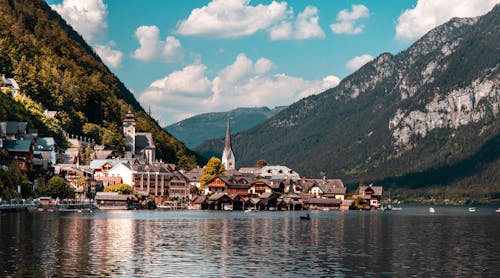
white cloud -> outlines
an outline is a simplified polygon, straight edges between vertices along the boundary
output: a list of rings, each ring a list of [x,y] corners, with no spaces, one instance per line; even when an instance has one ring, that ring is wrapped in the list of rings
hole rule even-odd
[[[283,2],[279,3],[274,1],[268,5],[261,4],[254,6],[249,5],[250,0],[214,0],[205,6],[192,10],[188,18],[178,23],[177,33],[184,35],[201,35],[225,38],[233,38],[251,35],[260,30],[266,29],[286,18],[287,14],[287,3]]]
[[[60,4],[51,5],[51,8],[60,14],[65,20],[69,24],[78,32],[83,36],[86,41],[91,43],[100,40],[104,37],[107,28],[106,17],[108,12],[106,6],[102,0],[65,0]]]
[[[444,23],[454,17],[472,17],[481,15],[486,13],[500,2],[497,0],[449,0],[445,1],[425,0],[419,0],[413,9],[406,9],[398,18],[396,28],[396,40],[411,41],[419,38],[429,31],[433,28]]]
[[[361,24],[357,25],[356,21],[362,18],[368,18],[370,15],[369,10],[366,6],[362,5],[352,5],[352,11],[350,12],[346,8],[338,13],[336,18],[336,22],[330,25],[330,28],[334,34],[357,34],[362,33],[365,26]]]
[[[244,54],[239,54],[233,63],[223,68],[211,81],[207,76],[207,67],[202,64],[192,64],[179,71],[174,72],[162,79],[153,82],[138,98],[145,107],[150,105],[155,113],[162,123],[171,123],[190,115],[214,111],[226,111],[237,107],[266,106],[287,105],[304,97],[321,92],[338,84],[341,80],[335,76],[328,76],[321,80],[308,80],[283,74],[275,74],[271,72],[274,66],[271,60],[261,58],[254,62]]]
[[[350,69],[354,71],[358,69],[364,65],[368,62],[372,60],[373,60],[374,57],[368,54],[363,54],[365,55],[356,56],[350,60],[346,63],[346,68]]]
[[[96,52],[105,64],[111,67],[116,68],[120,67],[121,65],[123,54],[121,51],[115,50],[111,48],[115,46],[115,45],[113,41],[109,41],[108,45],[96,45],[93,47]]]
[[[290,22],[284,21],[268,30],[271,40],[277,40],[294,39],[299,40],[303,39],[320,38],[324,38],[325,34],[319,25],[318,9],[313,6],[307,6],[304,11],[298,14],[295,22],[293,26]]]
[[[153,25],[154,26],[141,26],[136,29],[135,35],[139,42],[140,48],[136,49],[133,55],[134,58],[144,61],[151,61],[158,60],[168,62],[173,62],[181,60],[183,58],[183,54],[180,41],[172,36],[167,36],[164,42],[159,39],[160,31],[158,27]]]
[[[121,51],[111,48],[115,47],[115,43],[111,41],[106,44],[99,44],[105,40],[107,28],[106,18],[108,13],[107,7],[102,0],[63,0],[62,4],[49,5],[70,25],[79,33],[80,33],[87,43],[93,46],[94,49],[104,63],[110,67],[115,68],[120,67],[122,60],[123,54]]]

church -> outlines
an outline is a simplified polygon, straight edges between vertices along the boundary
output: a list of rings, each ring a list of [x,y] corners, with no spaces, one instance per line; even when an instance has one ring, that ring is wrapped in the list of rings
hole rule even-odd
[[[123,124],[123,134],[125,138],[126,153],[126,157],[133,157],[138,158],[144,160],[148,164],[153,164],[157,158],[155,158],[156,148],[153,139],[152,133],[146,132],[136,132],[136,123],[134,114],[129,110],[124,119]]]
[[[228,112],[228,119],[226,132],[225,145],[221,161],[225,168],[225,170],[235,170],[236,166],[235,165],[235,157],[232,148],[231,140],[230,123],[230,115]]]

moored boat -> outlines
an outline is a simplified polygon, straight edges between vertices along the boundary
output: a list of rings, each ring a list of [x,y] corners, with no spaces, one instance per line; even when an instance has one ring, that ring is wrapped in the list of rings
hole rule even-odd
[[[429,210],[430,213],[435,213],[435,209],[432,207],[430,207]]]

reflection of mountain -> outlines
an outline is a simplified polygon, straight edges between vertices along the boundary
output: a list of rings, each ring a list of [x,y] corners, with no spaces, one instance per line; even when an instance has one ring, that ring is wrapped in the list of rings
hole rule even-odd
[[[496,138],[500,132],[500,69],[499,65],[500,41],[500,4],[489,13],[479,18],[453,19],[447,23],[434,29],[406,50],[396,55],[382,54],[342,81],[337,87],[294,103],[262,124],[233,136],[232,140],[237,165],[244,166],[254,165],[257,160],[264,159],[271,164],[286,165],[306,176],[319,176],[321,171],[332,177],[339,177],[349,184],[358,183],[360,179],[381,181],[383,186],[418,187],[433,185],[450,185],[459,186],[465,190],[479,192],[483,186],[492,189],[486,195],[500,192],[500,148],[490,147],[498,144]],[[207,141],[195,149],[204,156],[219,155],[223,148],[223,139]],[[422,173],[417,180],[410,178]]]
[[[168,126],[164,128],[168,132],[186,144],[187,147],[192,148],[197,146],[206,140],[224,137],[227,123],[227,114],[230,113],[231,117],[231,126],[232,132],[239,132],[245,130],[263,122],[269,118],[275,115],[285,108],[284,106],[271,109],[266,107],[252,108],[239,108],[226,112],[218,112],[201,114],[181,121]]]

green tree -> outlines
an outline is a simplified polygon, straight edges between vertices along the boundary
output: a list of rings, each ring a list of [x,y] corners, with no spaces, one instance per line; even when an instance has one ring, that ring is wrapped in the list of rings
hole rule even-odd
[[[132,194],[133,192],[133,190],[131,186],[126,184],[118,183],[120,184],[115,184],[106,186],[104,190],[106,192],[116,192],[120,194]]]
[[[68,182],[64,179],[58,176],[54,176],[48,180],[46,184],[38,187],[38,191],[39,195],[45,196],[49,196],[53,198],[61,198],[59,199],[72,198],[73,196],[73,192]]]
[[[256,160],[255,167],[261,168],[268,165],[267,161],[263,159],[261,159],[257,161]]]
[[[354,200],[353,205],[356,209],[364,209],[366,203],[364,199],[360,197],[358,197]]]
[[[215,157],[211,157],[207,164],[204,168],[200,179],[200,189],[203,190],[206,182],[218,176],[225,176],[225,170],[224,166],[221,162],[221,160]]]

